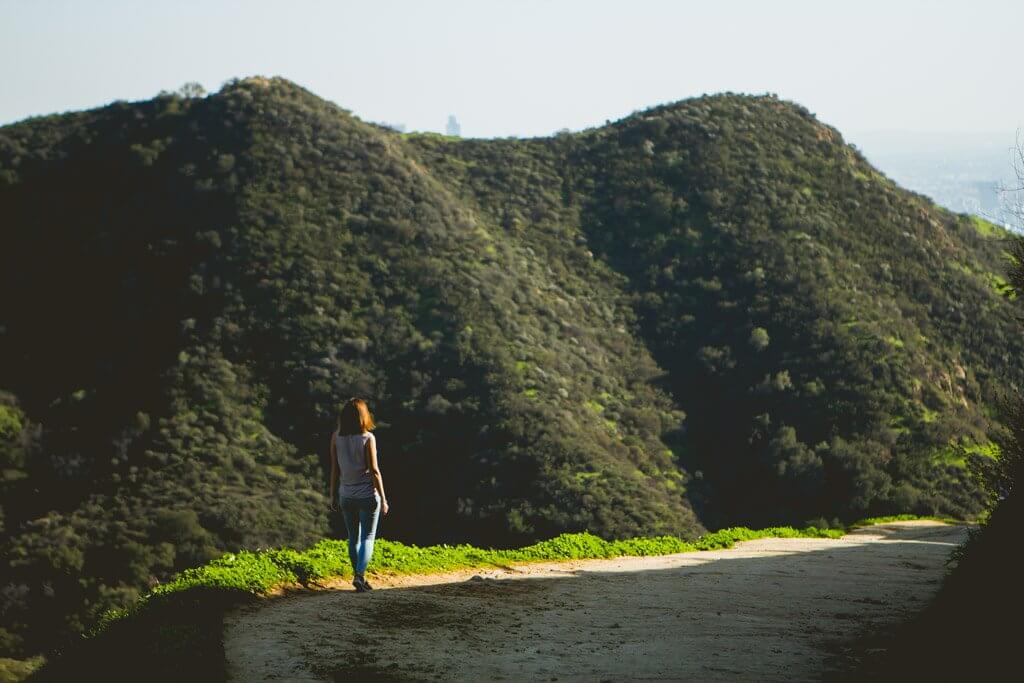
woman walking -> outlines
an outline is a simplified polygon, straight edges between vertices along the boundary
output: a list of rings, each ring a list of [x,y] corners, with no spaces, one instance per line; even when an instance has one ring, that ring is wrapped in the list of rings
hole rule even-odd
[[[353,585],[359,593],[372,588],[365,578],[365,570],[371,560],[379,513],[387,514],[389,509],[378,464],[375,436],[371,431],[375,425],[365,401],[359,398],[350,398],[339,413],[337,429],[331,436],[330,450],[332,467],[330,487],[331,491],[330,510],[336,510],[335,495],[339,497],[340,505],[348,535],[348,550],[354,573]]]

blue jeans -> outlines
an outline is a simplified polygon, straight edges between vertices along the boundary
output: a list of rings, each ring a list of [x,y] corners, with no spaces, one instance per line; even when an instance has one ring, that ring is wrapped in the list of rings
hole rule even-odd
[[[360,498],[340,497],[340,505],[348,535],[348,546],[349,556],[356,577],[363,577],[372,555],[380,508],[380,496],[375,491],[373,497]]]

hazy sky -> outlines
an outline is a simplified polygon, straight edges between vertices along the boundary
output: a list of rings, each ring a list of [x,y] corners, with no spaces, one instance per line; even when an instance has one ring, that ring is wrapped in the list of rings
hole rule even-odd
[[[1024,67],[1019,46],[1024,34],[1024,1],[772,1],[657,2],[652,0],[442,1],[287,2],[196,0],[157,2],[114,0],[0,0],[0,124],[33,115],[99,106],[116,99],[141,100],[193,80],[214,91],[232,76],[282,75],[368,120],[403,123],[411,130],[442,130],[450,112],[459,118],[464,136],[547,135],[563,127],[575,130],[596,125],[646,107],[709,92],[770,92],[801,103],[846,134],[882,129],[1011,133],[1024,123]]]

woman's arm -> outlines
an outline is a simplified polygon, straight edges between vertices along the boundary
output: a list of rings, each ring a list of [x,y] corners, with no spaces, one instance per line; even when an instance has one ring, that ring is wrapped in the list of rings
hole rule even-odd
[[[335,434],[332,432],[330,440],[330,449],[329,447],[331,465],[330,484],[330,489],[329,493],[331,510],[335,510],[335,499],[338,477],[339,479],[339,468],[336,453],[336,443]]]
[[[376,444],[375,437],[371,435],[366,444],[368,450],[367,455],[368,468],[373,478],[375,488],[381,499],[381,512],[386,515],[388,513],[389,507],[385,494],[382,476],[378,464]]]

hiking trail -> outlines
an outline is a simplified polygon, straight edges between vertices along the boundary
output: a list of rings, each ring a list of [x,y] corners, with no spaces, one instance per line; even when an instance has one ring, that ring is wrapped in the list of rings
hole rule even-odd
[[[633,680],[818,680],[854,638],[879,626],[901,621],[924,607],[940,585],[947,556],[965,537],[966,527],[917,520],[860,528],[840,539],[770,538],[739,543],[733,549],[658,556],[540,563],[421,576],[369,577],[376,590],[357,594],[346,580],[333,581],[322,590],[306,590],[268,598],[230,613],[225,621],[225,651],[231,680],[343,681],[518,680],[572,681]]]

